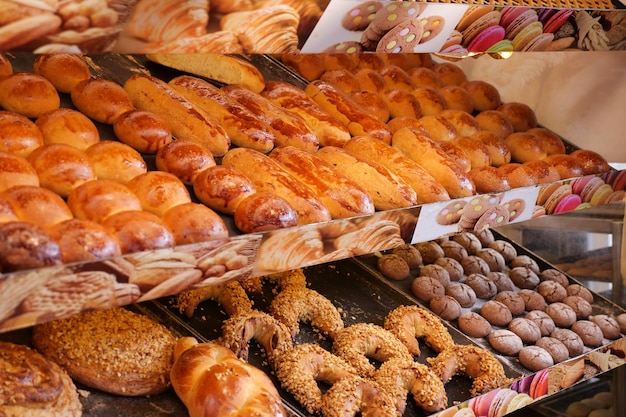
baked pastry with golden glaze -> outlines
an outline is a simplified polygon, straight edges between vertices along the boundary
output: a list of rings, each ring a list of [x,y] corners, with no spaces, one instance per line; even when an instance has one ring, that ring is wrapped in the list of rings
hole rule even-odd
[[[4,110],[11,111],[18,113],[29,118],[37,118],[42,114],[60,107],[60,98],[58,93],[54,86],[43,76],[27,72],[16,72],[0,81],[0,105]]]
[[[20,220],[36,224],[44,228],[47,228],[55,224],[72,218],[73,216],[68,205],[58,194],[44,187],[28,185],[12,187],[0,193],[0,197],[9,203]]]
[[[49,80],[57,90],[63,93],[70,93],[76,84],[80,81],[91,78],[91,73],[88,65],[84,58],[77,54],[69,53],[56,53],[52,54],[43,54],[38,56],[33,63],[33,71]]]
[[[0,143],[0,151],[10,153],[22,157],[26,157],[35,149],[43,144],[43,136],[40,130],[35,123],[25,116],[15,112],[7,111],[0,111],[0,135],[3,139]]]
[[[209,18],[209,0],[192,0],[181,2],[174,0],[141,0],[136,3],[127,23],[127,29],[130,35],[148,42],[162,42],[191,37],[198,37],[207,33],[207,26]]]

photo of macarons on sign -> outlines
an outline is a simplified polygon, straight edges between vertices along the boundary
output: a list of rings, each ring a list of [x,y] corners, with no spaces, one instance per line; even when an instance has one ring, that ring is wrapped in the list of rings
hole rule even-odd
[[[464,5],[423,3],[424,2],[393,1],[332,0],[301,50],[302,53],[319,53],[328,52],[330,47],[335,52],[415,53],[420,52],[439,52],[468,6]],[[342,48],[335,50],[338,45],[351,45],[351,48]]]

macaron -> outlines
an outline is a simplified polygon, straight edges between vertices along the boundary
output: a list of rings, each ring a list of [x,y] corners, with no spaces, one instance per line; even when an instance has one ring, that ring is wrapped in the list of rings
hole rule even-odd
[[[566,196],[559,201],[554,209],[553,214],[558,214],[566,212],[571,211],[577,208],[582,202],[580,196],[576,194],[571,194]]]
[[[465,54],[469,51],[461,45],[457,44],[458,45],[452,45],[440,51],[440,52],[445,53],[461,54]]]
[[[495,6],[483,5],[473,5],[468,7],[457,24],[456,29],[457,30],[462,32],[474,22],[486,14],[494,10]]]
[[[501,13],[497,10],[493,10],[481,17],[470,25],[468,28],[463,31],[463,39],[462,43],[466,48],[470,43],[477,35],[488,27],[498,25],[500,18]]]
[[[511,41],[507,39],[504,39],[489,47],[486,52],[489,53],[494,53],[511,52],[513,51],[513,47]]]
[[[530,404],[534,401],[530,395],[523,393],[518,394],[510,401],[506,411],[507,414],[524,407]]]
[[[503,388],[496,394],[491,403],[487,417],[502,417],[507,411],[509,405],[512,400],[518,393],[511,389]]]
[[[537,12],[538,18],[540,22],[545,25],[545,24],[558,10],[559,9],[549,8],[540,8],[536,10]]]
[[[572,194],[571,184],[563,184],[557,188],[550,196],[546,201],[544,205],[548,214],[553,214],[556,207],[561,200],[567,196]]]
[[[536,204],[540,205],[544,205],[548,199],[562,184],[561,182],[555,182],[551,183],[547,183],[542,185],[541,186],[538,193]],[[571,183],[572,189],[574,186],[574,182]]]
[[[548,391],[549,367],[536,373],[533,378],[530,389],[529,395],[534,399],[536,399],[546,395]]]
[[[454,29],[450,34],[444,43],[441,48],[442,51],[452,46],[461,44],[462,40],[462,33],[458,30]]]
[[[601,178],[593,176],[595,177],[590,178],[588,182],[584,186],[580,193],[581,198],[583,202],[590,202],[592,197],[595,193],[598,188],[605,184]]]
[[[505,37],[510,40],[513,40],[517,34],[521,32],[524,28],[533,23],[538,22],[538,17],[536,11],[533,9],[528,9],[522,13],[517,16],[511,23],[505,26],[503,23],[503,27],[505,27],[506,33]]]
[[[557,11],[550,16],[546,21],[542,21],[543,23],[543,29],[544,33],[556,33],[559,28],[564,24],[573,13],[573,9],[563,9]]]
[[[624,171],[619,172],[616,177],[612,182],[611,184],[613,189],[616,190],[626,190],[626,170],[622,170]]]
[[[606,184],[602,184],[593,194],[589,202],[593,206],[599,206],[605,204],[610,195],[612,194],[613,190],[610,185]]]
[[[514,381],[511,385],[511,389],[513,389],[519,393],[528,394],[530,391],[531,384],[533,379],[533,375],[528,375],[520,378]]]
[[[468,408],[472,409],[476,416],[488,416],[488,415],[492,401],[501,390],[501,388],[497,388],[484,394],[470,399],[468,404]]]
[[[573,192],[582,196],[582,191],[589,181],[593,178],[595,178],[596,177],[592,175],[589,175],[585,176],[576,178],[571,181],[572,190]]]
[[[626,201],[626,191],[624,190],[617,190],[612,193],[611,194],[606,201],[607,204],[620,202],[622,201]]]
[[[467,48],[468,52],[485,52],[492,46],[504,39],[505,31],[503,27],[499,25],[493,25],[483,30],[475,36],[469,44]]]
[[[512,40],[512,44],[515,51],[523,51],[526,46],[534,39],[539,36],[543,33],[541,22],[535,21],[530,23],[524,27],[516,34]]]
[[[523,49],[524,52],[534,52],[543,51],[547,49],[551,44],[554,38],[554,33],[541,33],[530,41]]]

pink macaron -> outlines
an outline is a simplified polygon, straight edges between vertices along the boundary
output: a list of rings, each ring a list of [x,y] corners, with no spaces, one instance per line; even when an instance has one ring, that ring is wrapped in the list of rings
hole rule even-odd
[[[487,393],[476,397],[474,397],[469,400],[468,407],[472,409],[477,417],[488,417],[490,407],[492,402],[494,398],[501,389],[497,388]]]
[[[612,182],[611,184],[614,190],[626,190],[626,170],[622,170],[624,171],[619,172],[616,177]]]
[[[488,417],[500,417],[504,416],[507,412],[508,405],[518,393],[511,389],[504,388],[499,391],[494,397],[489,408]]]
[[[500,25],[506,28],[509,24],[523,13],[532,9],[529,7],[507,6],[502,9],[501,14]]]
[[[536,373],[533,378],[530,389],[529,395],[534,399],[536,399],[547,395],[548,387],[549,367]]]
[[[502,26],[498,25],[494,25],[486,28],[473,38],[466,49],[470,52],[484,52],[492,46],[498,42],[503,41],[505,34],[505,30]]]
[[[593,176],[586,184],[580,193],[581,198],[583,202],[590,202],[592,197],[598,188],[605,184],[601,178]]]
[[[580,205],[582,201],[580,196],[576,194],[571,194],[566,196],[559,201],[554,209],[553,214],[557,214],[566,212],[571,211],[575,209]]]
[[[505,38],[512,40],[525,28],[529,25],[535,22],[538,22],[538,17],[537,12],[533,9],[529,9],[520,14],[509,24],[505,26],[504,25],[506,33]]]
[[[572,191],[578,195],[582,195],[582,192],[584,188],[587,184],[594,176],[592,175],[589,175],[585,176],[576,178],[571,181]]]
[[[563,9],[556,12],[552,14],[547,21],[543,22],[543,29],[544,33],[555,33],[568,19],[572,15],[573,11],[572,9]]]

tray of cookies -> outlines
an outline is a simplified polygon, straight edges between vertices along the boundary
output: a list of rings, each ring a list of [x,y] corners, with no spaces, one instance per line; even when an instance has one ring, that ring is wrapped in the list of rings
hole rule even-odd
[[[618,323],[626,317],[622,308],[604,297],[589,290],[579,281],[550,264],[535,254],[511,241],[496,231],[486,229],[479,232],[466,232],[436,241],[423,242],[386,252],[356,258],[387,284],[401,291],[445,320],[481,345],[499,355],[504,361],[518,365],[524,374],[533,373],[609,345],[625,336]],[[403,257],[413,261],[409,267]]]

